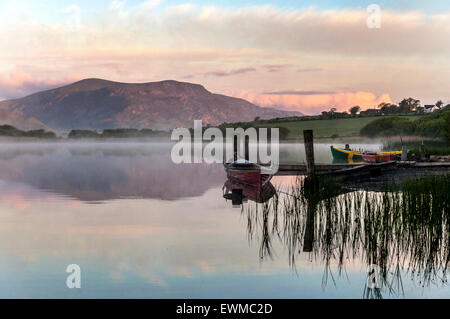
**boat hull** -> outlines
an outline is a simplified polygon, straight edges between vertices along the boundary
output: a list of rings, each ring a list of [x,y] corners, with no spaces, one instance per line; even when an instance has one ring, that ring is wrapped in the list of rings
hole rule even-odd
[[[382,163],[396,160],[396,157],[398,157],[394,154],[364,154],[363,152],[362,157],[365,163]]]
[[[244,183],[253,184],[264,184],[271,179],[272,175],[266,174],[261,174],[261,168],[259,165],[252,163],[230,163],[225,165],[226,172],[228,177],[233,179],[238,180]]]
[[[362,160],[362,156],[360,152],[349,150],[337,148],[333,146],[330,146],[331,152],[334,160],[337,161],[346,161],[351,160],[356,161],[360,161]]]

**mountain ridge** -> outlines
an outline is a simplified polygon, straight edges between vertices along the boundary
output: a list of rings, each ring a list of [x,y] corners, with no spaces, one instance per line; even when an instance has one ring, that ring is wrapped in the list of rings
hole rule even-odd
[[[124,127],[137,128],[168,129],[178,127],[191,127],[194,120],[203,120],[204,124],[216,125],[226,122],[234,122],[251,121],[257,116],[263,119],[292,116],[301,116],[301,112],[291,112],[257,106],[245,100],[208,91],[203,85],[172,80],[140,83],[127,83],[111,81],[97,78],[87,78],[65,86],[34,93],[24,97],[0,102],[0,111],[6,115],[1,118],[13,121],[12,125],[16,124],[19,129],[49,128],[58,130],[81,129],[100,129]]]

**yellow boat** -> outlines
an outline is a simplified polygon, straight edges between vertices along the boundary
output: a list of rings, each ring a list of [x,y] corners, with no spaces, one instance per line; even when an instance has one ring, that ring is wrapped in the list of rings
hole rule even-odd
[[[333,157],[334,160],[339,161],[349,161],[358,162],[363,160],[362,157],[362,153],[357,151],[352,150],[348,148],[337,148],[333,146],[330,146]],[[382,155],[396,155],[401,156],[402,151],[391,151],[389,152],[376,152],[377,154]]]
[[[330,146],[333,157],[336,160],[346,160],[344,161],[351,160],[357,161],[361,160],[362,162],[362,157],[361,152],[359,152],[349,149],[345,149],[337,148],[333,146]]]

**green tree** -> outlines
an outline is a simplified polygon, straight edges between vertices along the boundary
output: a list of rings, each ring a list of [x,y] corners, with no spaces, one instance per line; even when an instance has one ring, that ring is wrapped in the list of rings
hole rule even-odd
[[[444,121],[443,134],[446,139],[450,142],[450,112],[446,112],[444,115]]]
[[[349,111],[352,115],[356,115],[361,110],[360,106],[357,105],[352,107],[349,110]]]
[[[404,98],[399,104],[400,112],[408,113],[416,109],[421,106],[420,104],[420,100],[412,99],[414,98],[409,97],[408,99]]]
[[[392,114],[399,113],[399,108],[397,105],[390,103],[383,102],[379,104],[378,107],[380,109],[381,113],[386,114]]]
[[[440,109],[444,104],[445,103],[441,100],[439,100],[435,103],[436,104],[434,105]]]

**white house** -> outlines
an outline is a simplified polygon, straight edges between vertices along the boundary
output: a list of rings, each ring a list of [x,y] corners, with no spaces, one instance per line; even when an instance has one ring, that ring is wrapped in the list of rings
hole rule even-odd
[[[427,113],[431,113],[435,111],[440,110],[440,108],[438,106],[434,105],[424,105],[424,112]]]

